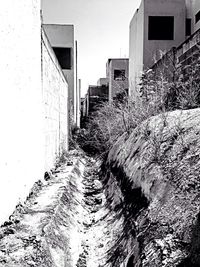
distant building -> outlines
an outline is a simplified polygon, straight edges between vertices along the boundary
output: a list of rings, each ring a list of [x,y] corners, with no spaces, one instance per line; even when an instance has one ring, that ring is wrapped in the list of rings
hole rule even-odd
[[[109,83],[109,101],[112,101],[117,95],[118,94],[125,92],[123,91],[128,91],[128,86],[129,66],[129,59],[125,58],[111,58],[113,59],[108,59],[108,61],[106,67],[106,72]]]
[[[99,106],[100,105],[104,102],[108,101],[108,86],[104,85],[100,86],[89,86],[88,91],[88,101],[89,99],[88,111],[89,115],[96,110]]]
[[[99,86],[106,85],[107,86],[109,82],[109,79],[107,78],[100,78],[97,82],[98,87]]]
[[[129,82],[130,94],[134,94],[134,91],[139,82],[143,70],[152,66],[160,57],[160,51],[166,52],[173,47],[177,47],[183,42],[200,27],[200,1],[198,0],[142,0],[140,7],[135,13],[130,23],[130,33],[129,56]]]
[[[84,123],[86,122],[88,117],[95,111],[104,103],[108,101],[108,85],[103,85],[99,86],[95,85],[90,85],[92,86],[89,86],[88,90],[84,98],[81,98],[81,127],[84,127]]]

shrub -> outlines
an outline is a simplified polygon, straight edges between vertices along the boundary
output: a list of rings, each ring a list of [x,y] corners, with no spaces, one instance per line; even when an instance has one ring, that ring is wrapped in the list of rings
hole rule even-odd
[[[153,105],[157,111],[157,113],[179,109],[187,109],[196,108],[200,106],[200,50],[199,47],[195,53],[194,53],[181,64],[177,62],[177,60],[173,53],[172,55],[169,54],[167,55],[167,59],[163,60],[162,64],[154,65],[154,67],[145,71],[142,76],[139,91],[140,94],[143,98],[147,105]]]
[[[120,97],[120,100],[117,99],[111,103],[107,103],[103,105],[95,112],[91,115],[85,128],[81,130],[76,138],[81,148],[90,154],[103,156],[106,155],[110,148],[124,132],[128,136],[136,126],[142,122],[142,121],[155,114],[154,110],[149,106],[144,106],[143,99],[139,97],[133,100],[132,98],[128,97],[124,97],[123,100]]]
[[[121,135],[126,134],[128,137],[133,130],[143,121],[155,115],[162,114],[164,119],[166,112],[178,109],[189,109],[199,107],[200,105],[200,55],[199,50],[188,59],[188,65],[184,64],[185,65],[178,64],[174,58],[174,53],[172,58],[168,56],[167,61],[160,66],[144,71],[139,88],[133,98],[124,94],[120,95],[111,103],[102,104],[90,117],[85,128],[80,131],[77,138],[78,143],[84,150],[90,154],[103,156],[109,152],[110,148],[117,140]]]

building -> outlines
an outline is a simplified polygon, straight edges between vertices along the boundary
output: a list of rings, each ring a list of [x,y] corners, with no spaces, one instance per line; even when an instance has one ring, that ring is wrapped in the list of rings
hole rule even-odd
[[[108,101],[108,86],[104,85],[100,86],[93,85],[90,85],[88,89],[88,99],[89,103],[88,104],[88,115],[91,115],[92,113],[92,112],[96,111],[99,106],[103,103]]]
[[[87,119],[93,112],[97,110],[100,105],[108,101],[110,102],[114,100],[120,93],[120,96],[128,93],[128,86],[129,64],[129,60],[126,58],[113,58],[108,60],[106,67],[106,78],[101,78],[97,81],[97,85],[90,85],[86,94],[84,98],[81,99],[81,126],[84,126],[84,124]]]
[[[128,91],[128,87],[129,67],[129,59],[125,58],[111,58],[113,59],[108,59],[106,66],[106,74],[109,84],[109,101],[112,101],[117,95],[118,94],[125,92],[123,91]]]
[[[69,101],[71,113],[71,118],[73,118],[74,123],[77,124],[77,109],[78,107],[77,102],[78,90],[79,83],[78,85],[77,70],[77,41],[75,44],[74,35],[74,25],[48,24],[44,24],[43,26],[48,37],[50,43],[56,55],[61,67],[65,77],[69,85]]]
[[[15,1],[5,1],[0,12],[2,32],[0,30],[0,37],[3,41],[0,45],[2,54],[0,64],[2,90],[0,100],[1,119],[0,158],[1,173],[0,200],[0,223],[7,219],[14,209],[19,200],[23,201],[36,181],[43,178],[45,172],[53,169],[62,152],[68,149],[68,130],[69,126],[68,115],[68,85],[62,71],[54,52],[41,26],[41,21],[40,0],[35,0],[29,1],[25,0],[21,0],[20,3]]]
[[[100,86],[98,85],[90,85],[86,94],[84,98],[81,98],[81,127],[84,127],[87,120],[92,114],[94,112],[100,107],[103,103],[108,102],[108,85],[104,85],[104,84]]]
[[[144,69],[150,68],[165,53],[173,47],[177,47],[183,42],[200,27],[200,0],[194,0],[142,0],[140,7],[135,13],[130,23],[129,58],[129,82],[130,94],[134,94],[136,88],[139,83],[141,75]]]
[[[107,78],[100,78],[97,82],[98,87],[99,86],[106,85],[107,86],[109,82],[109,79]]]

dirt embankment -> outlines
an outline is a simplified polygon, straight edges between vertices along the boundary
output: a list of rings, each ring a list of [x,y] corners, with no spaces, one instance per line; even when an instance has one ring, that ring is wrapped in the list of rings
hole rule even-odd
[[[126,212],[127,216],[127,224],[135,230],[126,239],[130,241],[132,236],[132,241],[128,246],[127,266],[144,267],[170,267],[174,266],[185,267],[200,266],[200,215],[199,211],[200,203],[200,109],[185,111],[175,111],[167,114],[154,117],[145,122],[132,133],[128,138],[126,134],[121,136],[108,155],[107,163],[104,167],[105,183],[107,190],[107,195],[114,196],[112,184],[113,182],[117,184],[121,190],[125,203],[123,208]]]

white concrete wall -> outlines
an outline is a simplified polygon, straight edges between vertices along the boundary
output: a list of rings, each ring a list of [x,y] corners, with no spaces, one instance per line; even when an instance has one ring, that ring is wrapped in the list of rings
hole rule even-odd
[[[136,84],[140,83],[139,82],[140,77],[143,70],[144,47],[144,3],[142,0],[140,7],[135,13],[130,23],[129,32],[129,93],[130,95],[134,94]]]
[[[41,84],[41,41],[40,0],[35,0],[29,1],[25,0],[15,1],[11,0],[1,1],[0,16],[1,25],[0,28],[0,64],[1,82],[0,105],[1,122],[0,143],[0,223],[7,218],[14,208],[20,198],[24,198],[28,193],[35,180],[43,178],[44,168],[44,150],[43,119],[42,97]]]
[[[42,81],[43,97],[45,113],[45,170],[51,169],[54,165],[56,160],[62,153],[64,151],[68,149],[68,131],[69,127],[68,112],[68,85],[62,71],[60,66],[48,40],[44,32],[42,34]]]
[[[143,64],[144,62],[144,68],[151,67],[154,63],[154,57],[157,61],[160,57],[160,51],[165,52],[169,51],[173,46],[175,47],[181,44],[185,39],[185,32],[186,10],[185,1],[181,0],[154,0],[148,1],[150,0],[144,0],[144,59]],[[148,16],[174,16],[174,40],[148,40]]]
[[[50,50],[47,43],[41,43],[41,29],[40,6],[40,0],[33,0],[31,1],[23,0],[18,1],[8,0],[1,2],[0,17],[1,24],[0,31],[0,68],[1,78],[0,111],[1,116],[0,147],[0,223],[7,219],[14,209],[19,200],[23,201],[28,194],[35,181],[43,178],[45,171],[54,167],[53,165],[60,149],[59,142],[67,149],[66,132],[67,134],[67,85],[64,77],[56,61],[54,53]],[[43,69],[41,63],[41,57],[43,61]],[[43,57],[41,53],[41,46],[43,51]],[[42,77],[43,79],[43,89],[42,86]]]

